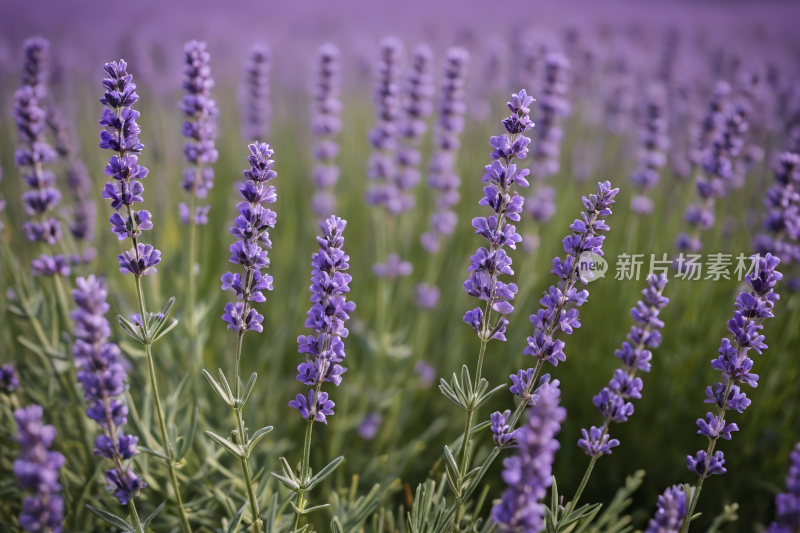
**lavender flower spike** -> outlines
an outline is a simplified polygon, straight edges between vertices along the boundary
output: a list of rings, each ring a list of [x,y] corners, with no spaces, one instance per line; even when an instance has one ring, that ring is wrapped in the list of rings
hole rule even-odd
[[[719,438],[730,440],[732,432],[738,431],[738,425],[726,421],[726,413],[731,410],[743,412],[750,403],[745,394],[740,392],[739,385],[746,384],[754,388],[757,384],[758,376],[752,373],[753,362],[748,356],[749,349],[761,354],[767,347],[760,332],[764,319],[774,317],[773,308],[779,296],[774,290],[775,285],[784,277],[776,269],[781,260],[769,253],[764,257],[757,255],[752,256],[752,269],[744,278],[751,290],[740,293],[736,299],[734,317],[728,321],[728,329],[733,339],[723,338],[719,350],[719,357],[711,362],[712,367],[722,373],[722,381],[706,389],[707,402],[716,405],[716,413],[710,412],[703,418],[697,420],[698,434],[705,435],[709,442],[707,450],[699,450],[695,456],[687,455],[687,469],[700,477],[687,514],[693,515],[705,479],[714,474],[725,474],[724,456],[721,451],[713,452]],[[688,533],[688,523],[684,533]]]
[[[19,524],[25,531],[38,532],[62,533],[63,500],[57,493],[62,489],[59,480],[61,467],[66,463],[65,457],[58,452],[49,451],[56,437],[55,427],[42,423],[43,410],[41,406],[33,404],[16,410],[14,414],[19,433],[17,439],[22,448],[22,453],[14,463],[13,470],[23,489],[28,489],[34,494],[23,499],[22,512],[19,518]]]
[[[342,107],[339,97],[341,89],[340,68],[340,51],[334,44],[324,44],[318,51],[316,82],[313,92],[313,98],[311,132],[318,140],[313,151],[317,164],[313,171],[313,182],[317,191],[311,199],[312,210],[319,216],[328,216],[336,210],[336,198],[332,189],[338,180],[339,169],[335,162],[339,147],[335,140],[342,127],[340,115]]]
[[[659,170],[666,165],[667,159],[666,153],[669,148],[667,108],[667,93],[662,85],[652,85],[647,91],[639,137],[639,166],[630,174],[630,181],[639,188],[639,193],[631,199],[631,208],[636,214],[643,215],[652,214],[654,207],[654,201],[648,196],[648,192],[657,185],[659,178]]]
[[[40,241],[52,246],[62,239],[61,222],[50,214],[61,201],[61,194],[55,186],[55,177],[53,173],[45,169],[44,165],[55,162],[58,153],[48,144],[46,137],[46,113],[40,104],[47,94],[46,84],[49,52],[49,42],[37,36],[25,41],[23,48],[22,86],[14,93],[13,115],[19,139],[14,155],[14,163],[20,170],[23,182],[29,189],[22,194],[22,203],[25,210],[32,218],[21,225],[24,235],[31,242]],[[66,259],[63,255],[49,256],[44,254],[31,266],[34,274],[48,276],[58,275],[69,276],[70,272]],[[41,268],[46,264],[64,264],[64,268]]]
[[[614,355],[622,361],[623,367],[616,370],[607,387],[603,388],[592,400],[605,419],[602,429],[592,426],[590,430],[582,429],[583,438],[578,441],[578,446],[591,456],[593,462],[602,455],[612,453],[611,448],[620,445],[618,439],[610,439],[608,434],[610,422],[624,422],[633,412],[633,405],[628,400],[641,398],[643,383],[642,379],[636,376],[637,371],[650,372],[652,354],[650,350],[659,346],[661,341],[660,329],[665,325],[658,317],[662,309],[668,305],[669,299],[661,295],[668,281],[665,274],[652,274],[647,278],[648,287],[642,291],[643,297],[629,313],[635,322],[621,348]]]
[[[488,240],[489,248],[480,247],[471,258],[472,263],[468,270],[472,273],[462,286],[467,293],[486,302],[485,311],[478,307],[466,313],[463,320],[474,329],[484,344],[492,338],[505,341],[505,328],[508,322],[505,316],[514,310],[510,303],[517,291],[517,284],[498,281],[498,275],[513,275],[511,258],[505,253],[504,246],[514,249],[521,238],[507,221],[519,221],[524,199],[510,188],[515,184],[524,187],[528,187],[527,170],[518,169],[513,160],[526,158],[529,139],[522,134],[534,125],[528,116],[533,99],[522,89],[519,94],[512,95],[512,101],[506,104],[513,114],[502,122],[508,134],[491,138],[490,144],[495,150],[491,155],[493,162],[486,166],[482,181],[485,185],[484,198],[479,201],[480,205],[489,206],[494,212],[493,216],[473,218],[472,225],[476,233]],[[492,312],[500,316],[492,324]]]
[[[121,426],[125,424],[128,409],[121,396],[126,388],[126,373],[118,346],[107,341],[110,334],[110,326],[104,315],[111,308],[106,301],[108,291],[105,281],[92,275],[87,278],[78,277],[76,281],[77,288],[71,292],[77,308],[70,314],[75,323],[76,342],[73,346],[74,361],[79,370],[76,376],[84,391],[86,401],[91,404],[86,414],[98,423],[104,432],[95,441],[95,455],[102,456],[113,461],[116,467],[105,473],[111,484],[110,488],[123,506],[139,494],[139,490],[146,487],[146,483],[129,468],[123,468],[123,462],[130,459],[139,453],[136,449],[138,437],[124,434]]]
[[[320,392],[321,386],[326,381],[338,386],[347,368],[340,366],[345,357],[343,338],[347,337],[348,331],[344,326],[350,315],[355,309],[355,303],[346,301],[351,276],[345,272],[349,267],[349,257],[342,248],[344,241],[343,232],[348,222],[333,215],[320,224],[324,235],[316,238],[321,248],[312,257],[311,299],[313,303],[304,326],[315,330],[316,335],[302,335],[297,338],[299,353],[305,354],[305,361],[298,366],[297,380],[314,389],[308,392],[308,402],[303,395],[298,395],[295,401],[290,402],[290,406],[296,408],[306,420],[316,420],[327,424],[326,416],[333,415],[334,403],[327,399],[329,395]]]
[[[559,380],[543,384],[539,389],[539,401],[531,408],[528,423],[514,432],[519,451],[517,455],[504,459],[503,479],[510,487],[503,493],[501,501],[492,508],[491,517],[501,532],[530,532],[543,530],[546,507],[540,501],[552,483],[552,469],[555,453],[560,447],[556,437],[566,416],[566,409],[559,406],[560,397]]]
[[[272,247],[269,237],[269,230],[274,228],[278,214],[263,206],[264,203],[274,203],[277,199],[276,187],[266,184],[277,176],[272,158],[273,152],[266,143],[248,145],[251,154],[248,158],[251,168],[243,172],[247,180],[239,190],[244,201],[236,205],[239,213],[230,232],[238,240],[230,247],[231,257],[229,262],[242,265],[244,271],[240,274],[228,272],[221,277],[223,290],[234,289],[238,302],[226,304],[222,319],[241,336],[248,330],[262,331],[263,316],[251,307],[253,302],[264,302],[266,299],[262,291],[272,289],[272,277],[267,274],[262,274],[261,270],[269,266],[268,250]]]
[[[657,510],[653,518],[649,522],[645,533],[679,533],[686,515],[686,494],[682,485],[676,485],[666,489],[663,494],[658,497],[657,506]]]
[[[462,181],[457,173],[456,166],[461,134],[464,127],[464,116],[466,112],[465,93],[466,80],[471,60],[469,53],[461,48],[451,48],[446,54],[444,70],[440,84],[439,109],[435,129],[435,137],[436,149],[430,161],[428,184],[437,195],[435,211],[431,217],[431,226],[428,232],[422,234],[420,240],[424,248],[431,254],[438,252],[441,246],[441,237],[452,234],[455,229],[458,220],[453,208],[460,200],[459,188]]]
[[[767,531],[770,533],[789,533],[796,531],[800,528],[800,443],[798,443],[790,455],[790,465],[786,480],[786,492],[777,494],[775,498],[776,514],[776,521],[772,523]]]
[[[269,137],[270,129],[269,119],[271,114],[269,76],[272,63],[272,52],[267,46],[256,44],[250,48],[248,59],[243,68],[242,82],[239,91],[239,98],[241,107],[242,137],[247,142]]]
[[[215,83],[209,65],[210,55],[206,50],[206,43],[193,40],[184,45],[184,77],[183,87],[186,92],[180,104],[180,108],[186,117],[183,127],[183,133],[187,140],[184,146],[184,156],[190,166],[184,169],[182,185],[183,189],[201,199],[206,198],[209,190],[213,187],[214,171],[211,165],[218,160],[218,152],[215,147],[215,141],[217,134],[217,119],[218,111],[211,93]],[[194,217],[193,224],[201,224],[208,219],[203,215],[210,206],[197,206],[194,213],[189,212],[189,217]],[[185,210],[183,202],[180,207]]]

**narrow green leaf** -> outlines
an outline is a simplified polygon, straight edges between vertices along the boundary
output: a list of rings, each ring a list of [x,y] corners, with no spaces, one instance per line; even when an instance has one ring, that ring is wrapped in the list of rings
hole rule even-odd
[[[322,509],[330,506],[330,504],[325,504],[300,510],[294,503],[295,502],[290,502],[295,511],[299,514],[303,515],[308,514],[316,510]]]
[[[336,469],[343,460],[344,462],[344,457],[340,456],[334,460],[321,470],[313,477],[311,479],[304,488],[307,492],[311,490],[322,481]]]
[[[231,390],[227,380],[222,370],[218,368],[219,383],[220,383],[227,395],[227,397],[231,399],[231,406],[233,406],[235,399],[234,395]]]
[[[244,511],[249,502],[245,501],[245,503],[239,508],[237,512],[232,519],[230,524],[227,530],[227,533],[235,533],[238,529],[241,523],[243,516]]]
[[[286,486],[286,487],[295,492],[298,492],[300,489],[299,485],[294,481],[275,472],[271,472],[271,476],[277,479]]]
[[[552,477],[551,494],[551,503],[550,508],[553,515],[556,521],[558,520],[559,510],[558,504],[559,502],[558,492],[556,479],[554,475],[550,477]]]
[[[249,440],[246,446],[245,454],[249,456],[256,444],[268,433],[274,428],[271,426],[259,429]]]
[[[199,407],[196,403],[193,410],[191,425],[189,436],[177,457],[176,456],[176,461],[180,461],[188,452],[191,448],[195,437],[198,419]]]
[[[340,521],[339,521],[338,517],[334,516],[332,520],[330,525],[332,533],[344,533],[344,531]]]
[[[205,377],[214,390],[218,395],[229,407],[233,408],[233,404],[231,399],[226,392],[213,378],[205,369],[201,371]]]
[[[121,529],[126,532],[134,532],[134,527],[123,519],[109,512],[91,506],[87,504],[86,507],[94,514],[105,521]]]
[[[474,426],[470,431],[470,435],[471,437],[491,425],[491,421],[489,420],[490,421],[485,421]]]
[[[493,389],[486,393],[478,399],[477,404],[475,405],[475,409],[479,407],[489,400],[493,394],[504,389],[508,386],[504,384]]]
[[[285,476],[292,480],[298,487],[299,484],[297,479],[294,474],[293,470],[285,458],[281,457],[280,456],[279,460],[283,469]]]
[[[245,386],[243,394],[241,399],[240,406],[244,406],[251,393],[254,388],[255,382],[256,382],[257,374],[253,373]]]
[[[163,508],[167,500],[164,500],[150,515],[149,517],[144,520],[143,525],[146,528],[158,514]]]
[[[141,445],[137,445],[137,449],[147,454],[161,459],[169,462],[169,457],[161,453]]]
[[[136,340],[142,344],[147,344],[139,329],[121,315],[117,315],[117,322],[120,328],[133,339]]]
[[[170,318],[168,321],[168,325],[162,329],[160,331],[158,335],[150,341],[150,344],[153,344],[159,340],[178,325],[178,320],[174,318]]]
[[[244,453],[240,446],[234,444],[230,441],[210,431],[206,431],[205,434],[210,438],[225,448],[230,452],[238,457],[243,458],[245,457]]]
[[[455,459],[447,446],[445,446],[444,449],[445,455],[445,459],[448,466],[456,473],[460,472]]]
[[[467,365],[463,365],[461,372],[461,385],[468,398],[471,402],[474,398],[474,390],[472,384],[472,382]]]

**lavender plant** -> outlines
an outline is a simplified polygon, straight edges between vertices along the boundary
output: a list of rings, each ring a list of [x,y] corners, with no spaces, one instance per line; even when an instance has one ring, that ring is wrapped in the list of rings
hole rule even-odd
[[[436,150],[430,161],[428,184],[437,195],[434,213],[431,217],[431,225],[429,230],[421,235],[420,242],[429,253],[436,255],[441,246],[441,237],[452,234],[457,224],[458,218],[453,209],[460,201],[459,189],[461,180],[456,171],[456,166],[461,133],[464,127],[464,115],[466,111],[465,88],[470,62],[470,54],[462,48],[451,48],[446,55],[442,79],[440,83],[439,110],[435,132]]]
[[[776,269],[781,260],[768,253],[765,257],[753,256],[752,271],[744,277],[751,290],[742,292],[736,298],[734,317],[728,321],[728,329],[733,337],[733,342],[723,337],[719,350],[720,356],[711,363],[713,368],[721,372],[723,381],[706,388],[707,403],[717,406],[717,414],[710,412],[703,418],[697,420],[698,434],[706,436],[709,442],[707,450],[699,450],[695,456],[687,455],[687,468],[699,478],[688,507],[681,533],[688,533],[691,520],[706,478],[726,473],[724,454],[720,451],[714,451],[719,438],[731,440],[731,433],[739,430],[737,423],[727,423],[726,412],[733,409],[741,413],[752,403],[740,389],[740,383],[756,387],[759,376],[751,372],[754,363],[747,355],[750,349],[761,355],[767,347],[764,335],[759,334],[765,319],[774,317],[773,308],[780,296],[773,289],[783,276]]]
[[[334,460],[312,477],[310,466],[311,439],[314,421],[327,424],[327,417],[333,415],[335,404],[321,388],[324,382],[330,382],[337,386],[342,382],[342,375],[348,369],[339,365],[345,358],[343,338],[349,336],[345,323],[356,307],[354,302],[345,300],[352,277],[344,271],[349,270],[349,257],[342,248],[344,243],[343,232],[348,222],[333,215],[320,224],[324,236],[316,237],[320,247],[318,252],[312,256],[311,299],[312,305],[304,325],[315,331],[316,335],[297,337],[298,353],[305,354],[305,361],[298,366],[297,380],[312,388],[306,395],[298,394],[295,399],[289,402],[289,406],[295,408],[307,422],[299,477],[295,475],[287,460],[281,457],[282,473],[273,472],[272,475],[297,495],[296,502],[292,502],[296,517],[294,529],[298,529],[300,516],[327,506],[327,504],[308,508],[307,494],[335,470],[345,458],[340,456]]]
[[[776,516],[776,521],[771,524],[768,531],[772,533],[791,533],[800,529],[800,443],[798,443],[790,455],[790,465],[788,473],[786,477],[786,486],[787,492],[778,494],[775,498]]]
[[[99,124],[104,127],[100,134],[100,148],[114,152],[103,172],[114,180],[105,185],[101,197],[111,201],[111,206],[115,211],[110,218],[111,230],[121,240],[130,240],[132,248],[118,256],[119,269],[122,274],[132,274],[138,301],[139,313],[131,315],[130,320],[118,315],[117,323],[124,332],[144,346],[153,400],[158,420],[163,453],[155,452],[167,465],[183,532],[191,533],[187,512],[183,505],[175,465],[183,450],[175,447],[168,437],[164,413],[158,388],[151,346],[177,325],[177,320],[168,317],[176,299],[171,298],[161,313],[148,313],[142,286],[142,277],[156,273],[156,266],[161,262],[161,253],[151,245],[139,242],[142,232],[153,228],[150,211],[133,209],[135,204],[143,202],[144,187],[141,182],[148,175],[148,169],[138,164],[138,156],[145,147],[138,139],[142,129],[136,122],[141,113],[131,108],[139,99],[133,77],[127,71],[127,62],[121,60],[105,64],[104,69],[107,76],[103,81],[105,92],[100,101],[105,107]],[[102,516],[108,522],[110,517]],[[120,525],[111,520],[112,525]]]
[[[61,533],[63,516],[63,499],[58,493],[63,489],[59,482],[60,471],[66,462],[66,458],[61,453],[49,450],[57,436],[54,426],[42,423],[43,411],[41,406],[33,404],[15,411],[14,415],[18,428],[17,440],[23,449],[22,453],[12,466],[21,486],[32,491],[33,495],[24,498],[22,512],[19,517],[19,524],[25,531]]]
[[[239,97],[241,109],[241,135],[245,141],[255,141],[256,139],[269,137],[271,108],[270,99],[269,74],[272,64],[272,52],[266,45],[256,44],[251,47],[248,59],[244,66],[241,85],[239,91]]]
[[[631,208],[634,213],[641,215],[650,215],[654,209],[654,203],[648,194],[658,183],[660,169],[666,165],[666,153],[669,148],[667,109],[667,94],[662,85],[651,85],[647,91],[639,135],[639,159],[637,168],[631,173],[630,178],[631,183],[639,188],[639,192],[631,200]]]
[[[43,242],[50,246],[56,245],[62,238],[61,222],[50,214],[60,202],[61,194],[55,186],[55,175],[44,167],[57,159],[57,153],[46,140],[46,111],[39,105],[47,94],[46,84],[49,53],[49,42],[41,37],[34,37],[25,41],[22,74],[22,85],[14,94],[14,118],[19,138],[19,145],[14,154],[14,162],[21,170],[23,182],[31,189],[22,194],[22,202],[26,212],[33,218],[22,225],[23,233],[30,242]],[[62,254],[42,254],[31,262],[33,275],[53,277],[60,286],[59,277],[68,277],[71,273],[67,258]]]
[[[237,240],[230,248],[231,256],[229,262],[243,266],[242,274],[228,272],[221,277],[222,290],[234,289],[238,302],[226,304],[222,318],[237,335],[234,369],[234,389],[230,387],[222,369],[218,370],[219,382],[203,369],[203,374],[217,394],[236,414],[237,428],[231,432],[231,439],[226,439],[210,431],[206,431],[206,435],[240,460],[250,506],[252,533],[259,533],[263,525],[260,515],[248,459],[258,441],[272,430],[272,426],[264,427],[250,436],[242,416],[242,410],[255,385],[257,374],[253,373],[244,387],[240,378],[240,367],[244,334],[248,331],[263,332],[262,322],[264,318],[251,305],[267,301],[262,291],[272,289],[272,276],[260,272],[269,266],[268,250],[272,247],[268,231],[276,226],[277,214],[261,204],[277,202],[276,187],[266,184],[277,176],[272,158],[274,151],[265,143],[254,143],[247,146],[252,154],[247,158],[251,169],[243,171],[246,180],[239,190],[244,201],[236,205],[239,213],[230,232]]]
[[[122,427],[127,421],[128,408],[121,397],[127,385],[126,371],[121,361],[121,354],[118,345],[109,342],[110,326],[104,315],[111,308],[106,301],[108,291],[105,281],[92,275],[87,278],[79,277],[76,281],[77,288],[72,291],[72,297],[77,307],[71,314],[75,324],[75,342],[72,349],[76,367],[80,369],[77,378],[83,389],[86,401],[90,403],[86,416],[98,423],[103,433],[95,439],[94,454],[113,461],[114,467],[104,472],[109,484],[109,488],[122,506],[127,506],[133,524],[127,524],[127,530],[142,533],[164,505],[144,521],[140,520],[134,501],[146,484],[131,467],[130,460],[140,453],[137,449],[138,437],[124,434]],[[91,506],[87,507],[100,518],[106,518],[109,513]]]
[[[313,150],[317,163],[313,171],[313,181],[317,190],[311,200],[312,210],[320,217],[328,216],[336,210],[336,198],[332,189],[338,181],[339,169],[335,162],[339,149],[336,137],[343,127],[340,116],[342,104],[339,98],[341,89],[340,70],[340,51],[335,45],[328,43],[321,46],[317,55],[317,70],[313,96],[311,132],[318,140]]]

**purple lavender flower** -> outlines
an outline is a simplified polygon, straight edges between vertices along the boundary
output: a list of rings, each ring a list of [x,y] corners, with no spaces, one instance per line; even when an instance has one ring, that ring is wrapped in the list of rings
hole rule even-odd
[[[100,148],[115,151],[104,171],[114,181],[106,184],[100,197],[111,200],[111,207],[118,211],[125,206],[124,214],[116,213],[110,218],[112,231],[119,235],[120,219],[126,220],[124,233],[131,239],[132,249],[118,256],[120,270],[123,274],[132,273],[138,277],[156,272],[155,266],[160,262],[160,252],[151,246],[136,241],[142,230],[153,228],[149,215],[143,217],[132,209],[133,204],[142,202],[143,186],[141,182],[148,174],[148,169],[138,164],[138,155],[144,148],[138,137],[141,129],[135,121],[141,114],[130,107],[139,99],[131,74],[127,74],[127,65],[125,61],[105,63],[104,69],[108,77],[102,81],[106,91],[100,101],[105,106],[100,122],[104,128],[100,134]]]
[[[378,263],[373,266],[372,270],[374,275],[394,280],[398,277],[407,277],[412,273],[413,267],[411,263],[406,261],[402,261],[398,254],[393,253],[388,255],[385,263]]]
[[[23,48],[22,85],[14,94],[13,114],[18,134],[19,142],[14,154],[14,162],[20,169],[23,181],[30,189],[22,194],[23,208],[34,219],[23,224],[23,231],[28,239],[34,241],[38,240],[53,245],[61,238],[60,222],[47,216],[60,202],[61,194],[55,187],[55,178],[52,172],[45,169],[44,165],[54,162],[58,154],[48,143],[46,137],[46,112],[40,105],[47,94],[46,86],[49,52],[49,42],[41,37],[34,37],[25,41]],[[70,272],[68,265],[65,269],[44,269],[33,266],[34,272],[39,275],[51,276],[55,274],[69,276]],[[53,259],[43,255],[40,260],[48,262],[45,258]]]
[[[800,527],[800,443],[798,443],[790,455],[790,465],[786,479],[787,492],[777,494],[775,499],[776,513],[776,522],[772,523],[768,531],[772,533],[790,533]]]
[[[0,368],[0,390],[7,394],[12,392],[20,386],[19,377],[14,367],[9,364],[3,364]]]
[[[603,388],[593,399],[594,404],[605,418],[602,428],[591,427],[589,431],[582,429],[583,438],[578,441],[578,446],[594,459],[611,452],[610,448],[620,444],[617,439],[610,439],[608,432],[611,422],[625,422],[634,410],[632,403],[625,401],[631,399],[640,399],[643,386],[643,380],[635,375],[637,371],[649,372],[652,352],[645,348],[656,348],[661,340],[659,329],[664,327],[664,323],[658,318],[661,310],[668,305],[669,299],[661,295],[668,281],[665,274],[647,276],[648,287],[642,291],[643,298],[629,313],[636,323],[632,328],[621,348],[614,353],[623,363],[623,367],[616,370],[607,387]]]
[[[645,533],[679,533],[686,515],[686,506],[687,496],[682,485],[675,485],[666,489],[663,494],[658,497],[656,513],[649,523]]]
[[[365,417],[359,425],[358,429],[358,433],[361,438],[365,440],[372,440],[380,428],[383,420],[381,414],[374,412],[365,416]]]
[[[42,424],[43,410],[41,406],[33,404],[23,408],[17,409],[14,414],[19,433],[17,439],[23,449],[18,459],[14,461],[13,470],[23,489],[30,489],[35,494],[24,499],[22,512],[19,518],[20,527],[32,532],[46,531],[57,533],[62,532],[63,501],[57,493],[62,489],[59,480],[61,467],[66,463],[65,457],[58,452],[48,451],[56,437],[55,427]]]
[[[316,237],[320,247],[318,252],[312,256],[311,299],[313,303],[304,326],[315,330],[317,335],[297,337],[298,353],[305,354],[305,361],[298,366],[298,381],[315,389],[308,392],[308,403],[301,394],[288,405],[297,409],[303,417],[327,423],[326,416],[333,415],[334,402],[327,400],[328,394],[319,392],[325,380],[339,386],[347,369],[339,364],[345,359],[343,338],[349,334],[344,325],[355,308],[355,303],[346,301],[351,276],[345,272],[349,267],[349,257],[342,248],[344,241],[343,234],[347,221],[332,215],[320,224],[324,235]]]
[[[465,87],[471,58],[468,52],[461,48],[452,48],[447,51],[440,89],[437,120],[435,128],[435,136],[436,150],[430,160],[428,184],[437,194],[436,209],[431,219],[431,228],[421,236],[421,244],[430,253],[437,253],[441,245],[441,238],[452,233],[457,223],[457,216],[452,209],[460,200],[459,188],[462,181],[456,171],[456,166],[461,134],[464,127],[464,116],[466,112]]]
[[[95,440],[95,454],[114,461],[116,468],[106,472],[106,476],[115,488],[115,493],[121,505],[126,505],[128,501],[147,485],[130,469],[122,469],[122,462],[138,454],[136,447],[138,437],[124,434],[121,427],[126,421],[127,407],[120,397],[126,388],[126,372],[118,345],[107,342],[110,332],[110,326],[104,315],[111,308],[107,302],[108,289],[104,280],[91,275],[87,278],[77,277],[76,288],[71,294],[77,307],[70,315],[75,323],[76,340],[73,346],[73,356],[78,369],[77,378],[83,389],[86,401],[91,404],[86,413],[99,424],[104,433]]]
[[[32,272],[33,276],[40,276],[51,277],[55,275],[60,275],[67,278],[71,272],[67,258],[62,255],[49,256],[43,253],[39,258],[31,260]]]
[[[230,247],[231,255],[230,262],[244,266],[244,271],[241,275],[228,272],[221,277],[223,290],[234,289],[238,302],[226,304],[222,319],[229,324],[228,328],[237,331],[241,337],[246,330],[263,331],[261,324],[264,317],[251,308],[251,302],[262,302],[266,300],[262,290],[272,290],[272,276],[261,274],[261,270],[269,266],[268,250],[272,248],[268,230],[274,228],[277,218],[276,213],[264,207],[261,203],[274,203],[277,199],[276,187],[266,184],[277,176],[273,168],[275,163],[271,158],[274,152],[266,143],[248,145],[251,154],[248,158],[251,168],[243,172],[247,180],[239,189],[244,201],[237,204],[239,215],[229,232],[238,240]]]
[[[269,122],[271,113],[269,75],[272,64],[272,52],[267,46],[256,44],[250,48],[248,59],[243,68],[242,82],[240,86],[239,95],[241,110],[242,136],[246,142],[255,141],[260,138],[269,138],[270,126]]]
[[[419,378],[419,385],[424,389],[430,387],[436,379],[436,369],[424,361],[417,361],[413,367]]]
[[[336,209],[336,200],[332,189],[338,180],[339,169],[335,162],[339,147],[335,140],[342,127],[340,115],[343,106],[339,98],[341,89],[339,49],[334,45],[329,43],[321,46],[318,52],[316,80],[313,93],[312,119],[311,128],[312,133],[318,140],[313,153],[318,162],[313,171],[313,181],[317,190],[311,201],[313,211],[321,216],[330,216]]]
[[[563,134],[560,124],[561,119],[569,115],[572,108],[566,96],[568,92],[567,77],[570,65],[569,60],[562,54],[554,52],[547,55],[544,66],[544,77],[541,89],[542,95],[539,99],[540,116],[538,118],[537,136],[533,156],[531,171],[534,177],[541,179],[547,176],[557,174],[560,169],[560,147]]]
[[[507,410],[502,413],[498,412],[493,413],[490,417],[491,423],[490,429],[493,434],[493,441],[496,446],[506,447],[516,443],[517,433],[518,430],[512,430],[511,426],[507,424],[507,422],[511,414],[511,410]]]
[[[186,92],[179,106],[187,118],[183,126],[183,133],[187,140],[184,146],[184,156],[190,166],[184,169],[182,185],[183,189],[201,199],[206,198],[209,190],[213,187],[214,171],[211,165],[218,160],[218,152],[215,147],[215,141],[217,134],[217,121],[218,110],[211,94],[214,84],[209,64],[210,55],[206,50],[206,43],[193,40],[184,44],[184,78],[183,87]],[[191,221],[194,225],[207,222],[207,217],[203,216],[203,212],[207,213],[210,206],[196,206],[196,212]]]
[[[653,213],[654,202],[646,194],[658,184],[660,169],[664,167],[667,161],[666,152],[669,148],[667,109],[667,93],[662,85],[653,85],[648,88],[639,131],[639,160],[637,168],[630,174],[630,182],[639,188],[639,193],[631,199],[631,207],[635,214],[646,215]]]
[[[540,501],[552,483],[552,465],[555,453],[560,447],[556,437],[566,416],[566,410],[559,406],[560,394],[559,381],[555,380],[542,385],[539,390],[540,399],[531,409],[528,423],[513,433],[518,443],[518,454],[504,460],[503,480],[510,486],[503,494],[501,501],[492,508],[491,518],[502,532],[523,531],[540,531],[544,528],[545,506]]]
[[[403,50],[402,42],[394,37],[387,37],[381,41],[378,61],[375,70],[376,77],[374,102],[376,107],[377,121],[376,126],[369,132],[368,139],[373,148],[373,152],[368,163],[367,176],[373,183],[367,189],[365,199],[368,204],[383,207],[392,214],[397,215],[413,207],[413,196],[401,193],[397,185],[396,153],[399,130],[399,122],[402,110],[400,94],[400,76],[402,68]]]
[[[423,309],[430,310],[434,309],[440,297],[440,291],[437,286],[422,282],[415,287],[415,302],[418,307]]]
[[[753,255],[752,271],[744,277],[751,291],[741,293],[736,300],[737,309],[727,327],[733,337],[733,341],[723,337],[719,350],[720,356],[712,362],[712,367],[722,372],[722,381],[706,389],[707,403],[714,403],[717,407],[717,413],[708,412],[705,419],[697,419],[698,434],[707,436],[709,443],[707,451],[699,450],[695,456],[687,455],[687,468],[700,477],[696,491],[701,491],[703,479],[715,474],[725,474],[724,456],[721,451],[713,452],[719,438],[730,440],[731,433],[739,430],[737,424],[726,421],[726,412],[732,409],[743,412],[750,402],[740,390],[738,384],[744,383],[756,387],[758,376],[750,372],[754,363],[747,355],[750,348],[760,354],[767,346],[763,344],[764,336],[759,334],[764,319],[773,316],[772,309],[779,296],[773,289],[783,276],[776,269],[780,262],[779,258],[768,254],[764,257]],[[700,492],[693,499],[688,514],[692,516]]]
[[[503,333],[508,320],[503,317],[514,310],[510,303],[518,289],[515,283],[506,284],[497,279],[500,274],[513,275],[512,261],[503,248],[506,244],[513,250],[521,238],[507,221],[519,221],[524,199],[510,188],[515,184],[527,188],[527,170],[518,169],[512,161],[525,158],[529,139],[522,134],[534,125],[528,116],[533,99],[523,90],[512,96],[512,101],[506,104],[513,114],[503,122],[508,134],[498,137],[492,137],[490,144],[497,149],[491,155],[493,162],[485,167],[485,173],[482,180],[485,185],[483,198],[478,204],[489,206],[495,214],[487,218],[481,217],[473,219],[472,224],[477,233],[489,241],[489,249],[482,247],[470,258],[472,263],[468,270],[473,274],[462,284],[467,293],[487,302],[485,312],[478,308],[468,312],[463,320],[473,327],[481,340],[485,342],[492,338],[505,339]],[[492,312],[498,313],[498,319],[492,325],[491,318]]]

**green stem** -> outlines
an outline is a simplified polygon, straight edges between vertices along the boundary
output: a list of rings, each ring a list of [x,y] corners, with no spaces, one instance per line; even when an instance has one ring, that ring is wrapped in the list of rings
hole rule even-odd
[[[684,519],[684,524],[681,533],[688,533],[692,515],[693,515],[697,504],[702,487],[704,479],[703,477],[700,477],[696,488]],[[713,449],[713,440],[711,448]]]
[[[135,506],[134,499],[130,498],[128,502],[128,507],[131,519],[133,523],[135,533],[145,533],[145,528],[142,524]]]
[[[52,277],[55,284],[57,297],[61,310],[64,320],[65,325],[69,326],[71,320],[68,306],[65,294],[63,285],[61,281],[61,277],[58,273]]]
[[[300,480],[301,484],[305,485],[310,467],[310,454],[311,440],[314,420],[312,419],[308,420],[305,434],[303,456],[301,467]],[[304,509],[306,502],[305,493],[300,493],[298,500],[297,508],[301,511]],[[297,511],[294,530],[298,530],[301,513]]]
[[[192,193],[189,208],[190,227],[189,250],[189,266],[188,293],[187,295],[189,320],[187,326],[190,338],[194,340],[196,333],[195,315],[196,283],[195,275],[196,249],[196,224],[194,215],[196,202],[194,193]]]
[[[579,500],[587,484],[597,460],[598,456],[593,456],[585,472],[580,484],[572,501],[567,507],[563,516],[566,517],[576,509]]]
[[[259,514],[258,506],[253,486],[247,456],[240,458],[240,459],[247,489],[253,520],[251,528],[252,533],[260,533],[262,524]],[[243,447],[247,444],[244,424],[242,416],[241,409],[236,409],[239,432],[239,440]]]

